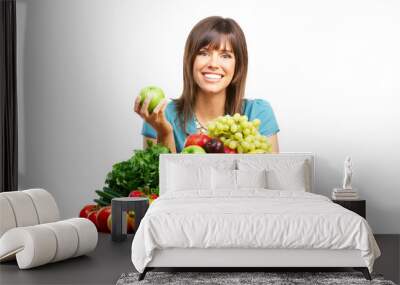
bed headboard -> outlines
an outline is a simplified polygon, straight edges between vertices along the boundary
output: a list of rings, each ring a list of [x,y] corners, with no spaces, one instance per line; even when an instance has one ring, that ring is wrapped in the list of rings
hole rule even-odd
[[[277,161],[306,161],[309,170],[306,179],[308,180],[310,187],[310,192],[314,192],[315,169],[314,164],[314,155],[311,153],[290,153],[268,154],[195,154],[186,154],[176,153],[174,154],[160,154],[159,167],[159,179],[160,195],[164,194],[167,191],[166,188],[168,176],[168,166],[170,162],[191,165],[209,165],[232,164],[236,166],[236,161],[243,159],[247,160],[252,159],[259,161],[265,161],[269,163],[273,163]]]

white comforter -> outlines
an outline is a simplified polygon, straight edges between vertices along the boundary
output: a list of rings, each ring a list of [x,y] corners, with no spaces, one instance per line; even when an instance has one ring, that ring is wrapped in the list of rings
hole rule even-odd
[[[332,202],[327,198],[323,196],[306,192],[253,189],[242,190],[231,192],[206,193],[195,191],[187,191],[167,193],[153,202],[142,221],[135,235],[132,246],[132,261],[136,269],[141,273],[152,258],[154,249],[175,248],[289,248],[342,249],[359,249],[367,267],[372,272],[374,260],[381,255],[368,223],[360,216]]]

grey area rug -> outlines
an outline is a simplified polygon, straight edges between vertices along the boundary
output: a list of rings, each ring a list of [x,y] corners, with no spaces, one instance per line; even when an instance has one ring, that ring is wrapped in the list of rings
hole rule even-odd
[[[138,281],[139,273],[134,273],[122,274],[116,284],[118,285],[155,284],[159,285],[168,284],[174,285],[195,284],[211,284],[215,285],[220,284],[226,285],[239,284],[262,284],[273,285],[322,284],[336,285],[359,284],[363,284],[396,285],[392,281],[384,280],[382,275],[371,274],[373,281],[366,280],[361,272],[148,272],[144,280]]]

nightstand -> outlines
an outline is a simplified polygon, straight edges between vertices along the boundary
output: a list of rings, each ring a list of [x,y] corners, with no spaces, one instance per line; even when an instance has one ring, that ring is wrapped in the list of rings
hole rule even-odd
[[[338,204],[347,209],[352,211],[356,213],[364,218],[366,218],[366,200],[332,200],[333,202]]]

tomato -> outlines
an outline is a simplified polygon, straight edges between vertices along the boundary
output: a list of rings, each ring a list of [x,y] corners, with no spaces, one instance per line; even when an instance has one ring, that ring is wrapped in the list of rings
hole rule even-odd
[[[145,197],[145,193],[141,191],[137,190],[134,190],[129,193],[129,197]]]
[[[100,209],[97,214],[97,223],[99,231],[102,232],[109,233],[110,231],[107,224],[109,216],[111,215],[111,206],[107,206]]]
[[[91,221],[93,222],[96,227],[97,230],[99,230],[99,228],[97,222],[97,211],[95,210],[96,211],[92,211],[89,213],[87,218]]]
[[[89,205],[85,205],[82,209],[79,214],[79,217],[84,218],[88,218],[88,215],[89,213],[97,208],[97,205],[93,204],[87,204]]]

